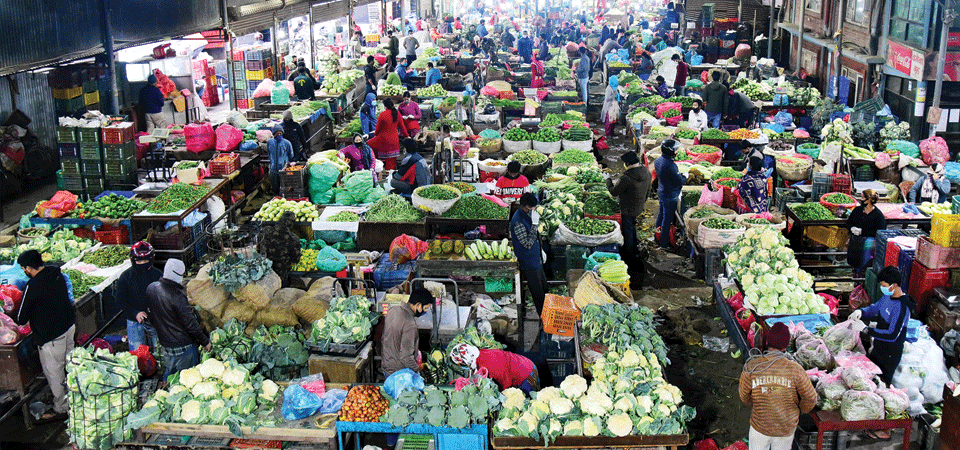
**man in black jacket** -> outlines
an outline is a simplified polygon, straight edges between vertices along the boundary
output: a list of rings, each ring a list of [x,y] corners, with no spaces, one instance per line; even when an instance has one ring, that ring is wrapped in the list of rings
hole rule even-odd
[[[207,352],[211,348],[209,338],[197,320],[193,308],[189,305],[182,281],[185,268],[183,262],[177,259],[170,259],[165,263],[163,276],[160,280],[149,285],[146,292],[149,302],[149,315],[157,331],[160,343],[163,347],[164,379],[172,374],[199,364],[199,356],[198,345],[204,347]]]
[[[635,276],[631,273],[631,283],[632,287],[638,288],[642,280],[643,264],[642,259],[638,257],[639,253],[636,229],[636,219],[644,210],[645,203],[650,189],[652,178],[650,171],[646,166],[642,165],[636,152],[630,151],[620,157],[627,169],[615,185],[611,179],[606,180],[608,191],[619,200],[621,215],[621,231],[624,243],[620,248],[621,257],[627,264],[630,272],[639,272],[641,276]]]
[[[74,348],[75,323],[74,309],[67,292],[67,284],[60,269],[54,266],[45,267],[40,253],[35,250],[29,250],[18,256],[17,262],[30,278],[24,290],[21,305],[15,321],[22,325],[29,325],[39,347],[40,363],[54,398],[53,412],[48,412],[41,417],[45,420],[54,420],[64,416],[68,409],[65,383],[65,367],[67,356]]]
[[[309,146],[305,136],[305,133],[301,125],[293,119],[292,111],[288,109],[283,112],[283,118],[282,125],[284,137],[290,141],[293,149],[294,157],[299,161],[306,161],[309,150]]]
[[[154,250],[149,243],[142,241],[133,245],[130,250],[130,256],[132,265],[121,274],[117,281],[117,292],[119,304],[124,314],[126,321],[128,345],[131,351],[135,350],[141,345],[148,345],[155,348],[157,344],[157,333],[147,316],[148,304],[146,294],[147,287],[161,278],[162,272],[153,266]]]

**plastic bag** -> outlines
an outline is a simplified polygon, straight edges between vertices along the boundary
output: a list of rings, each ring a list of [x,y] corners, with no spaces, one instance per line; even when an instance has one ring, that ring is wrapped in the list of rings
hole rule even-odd
[[[875,166],[879,169],[884,169],[888,167],[892,164],[892,160],[890,157],[890,155],[884,152],[876,154],[875,161]]]
[[[719,450],[718,446],[714,440],[709,438],[696,442],[694,445],[694,450]]]
[[[225,122],[237,128],[242,129],[246,128],[249,124],[244,114],[238,111],[230,111],[227,115]]]
[[[58,191],[50,199],[39,204],[36,208],[36,212],[39,217],[46,218],[61,218],[77,207],[78,196],[68,191]]]
[[[323,396],[326,391],[326,386],[322,374],[316,374],[290,381],[291,384],[299,384],[307,390],[317,395]]]
[[[260,129],[255,132],[256,137],[259,142],[264,143],[268,141],[273,138],[273,133],[268,129]]]
[[[682,104],[674,102],[665,102],[657,105],[655,112],[657,118],[663,118],[663,113],[667,111],[672,109],[678,111],[678,112],[682,111]]]
[[[324,403],[321,397],[309,391],[297,384],[291,384],[285,388],[283,394],[282,414],[285,420],[300,420],[313,415],[322,407]]]
[[[735,55],[734,53],[735,58],[740,60],[749,59],[752,53],[751,45],[744,43],[737,45],[735,51]]]
[[[10,284],[0,285],[0,298],[3,302],[3,312],[8,313],[12,313],[19,310],[19,308],[22,298],[22,291],[15,286]]]
[[[878,395],[872,392],[866,392],[851,390],[843,394],[840,411],[844,420],[850,421],[873,420],[880,420],[885,418],[884,400]]]
[[[390,375],[384,382],[384,391],[392,398],[397,399],[402,392],[409,390],[422,391],[425,386],[424,382],[421,376],[408,368],[404,368]]]
[[[258,149],[260,144],[255,140],[247,140],[240,144],[239,149],[241,151],[254,151]]]
[[[701,65],[704,59],[703,55],[695,54],[690,57],[690,65],[694,66]]]
[[[187,150],[193,153],[198,153],[216,148],[217,136],[210,123],[204,123],[200,124],[192,123],[184,126],[184,137]]]
[[[3,270],[0,273],[0,283],[12,285],[21,290],[25,288],[25,287],[30,278],[25,273],[20,265],[16,264],[10,266],[4,266]]]
[[[150,347],[142,344],[136,349],[129,352],[137,357],[137,364],[140,372],[143,376],[148,377],[152,376],[157,371],[157,364],[156,360],[150,352]]]
[[[791,113],[784,111],[779,111],[774,117],[774,121],[775,123],[785,127],[793,125],[793,116]]]
[[[950,152],[944,139],[938,136],[936,136],[920,141],[919,146],[923,161],[928,165],[936,163],[942,164],[950,160]]]
[[[551,243],[555,245],[577,245],[591,247],[612,244],[623,245],[623,237],[618,223],[614,221],[609,221],[614,225],[614,229],[609,233],[604,235],[590,236],[578,234],[570,230],[561,222],[558,228],[554,235],[551,239]]]
[[[18,334],[15,330],[5,327],[0,327],[0,344],[4,345],[8,345],[16,343],[19,338]]]
[[[909,405],[909,398],[906,393],[906,389],[894,389],[880,388],[875,391],[883,400],[887,418],[902,415]]]
[[[318,412],[321,414],[332,414],[340,411],[347,395],[347,391],[342,389],[334,389],[326,392],[322,397],[322,404]]]
[[[853,329],[853,321],[848,320],[833,326],[824,332],[823,339],[829,350],[835,354],[844,351],[856,351],[859,353],[864,353],[864,349],[861,341],[859,332]]]
[[[240,130],[228,124],[222,124],[215,130],[216,140],[216,150],[223,152],[233,151],[237,149],[243,139],[243,132]]]
[[[330,189],[339,179],[340,173],[339,169],[331,163],[324,163],[322,164],[311,164],[309,167],[309,187],[311,192],[321,192]]]
[[[799,363],[806,369],[814,368],[829,369],[833,364],[833,358],[822,339],[815,339],[805,341],[802,345],[798,345],[798,349],[794,356]]]
[[[605,252],[594,252],[586,258],[585,265],[584,269],[588,271],[592,270],[600,265],[601,263],[599,260],[602,258],[610,259],[621,260],[621,256],[617,253]]]
[[[326,272],[337,272],[347,268],[347,261],[344,255],[335,249],[329,247],[325,247],[319,251],[316,261],[316,264],[319,271]]]
[[[723,199],[723,189],[718,189],[715,191],[710,189],[709,185],[705,184],[702,189],[700,197],[697,205],[706,205],[721,206]]]
[[[17,330],[18,326],[11,317],[5,314],[0,313],[0,327],[7,328],[11,329],[15,331]]]
[[[290,103],[290,90],[280,81],[276,82],[274,87],[271,91],[271,103],[277,105],[286,105]]]
[[[275,87],[275,83],[271,79],[267,78],[262,80],[256,87],[253,94],[253,98],[262,97],[271,97],[273,88]]]
[[[390,244],[389,260],[396,264],[402,264],[408,261],[417,259],[419,255],[426,251],[429,247],[428,243],[417,238],[403,234],[394,239]]]
[[[871,392],[877,389],[877,385],[870,379],[870,375],[860,368],[858,367],[845,367],[840,373],[841,378],[847,387],[854,390],[861,391],[867,391]]]
[[[827,375],[820,377],[816,386],[816,389],[819,395],[825,399],[834,400],[840,399],[847,390],[846,387],[838,375],[828,374]]]
[[[863,285],[862,284],[855,287],[851,293],[849,297],[849,307],[851,311],[852,311],[871,304],[872,302]]]

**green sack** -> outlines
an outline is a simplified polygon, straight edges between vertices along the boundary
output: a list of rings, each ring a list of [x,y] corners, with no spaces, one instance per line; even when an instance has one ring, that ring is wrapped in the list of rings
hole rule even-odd
[[[613,259],[616,260],[622,259],[618,253],[602,252],[593,252],[590,256],[586,258],[585,263],[584,270],[588,271],[592,270],[607,260]]]
[[[315,192],[311,190],[310,198],[312,203],[317,204],[328,204],[332,202],[334,194],[335,189],[328,189],[323,191]]]
[[[351,193],[344,189],[336,188],[334,197],[335,203],[346,206],[353,205],[357,203]]]
[[[340,175],[339,169],[331,163],[324,163],[322,164],[312,164],[309,169],[310,182],[310,186],[326,187],[328,189],[336,183]]]
[[[355,200],[352,204],[358,203],[364,200],[376,186],[372,171],[365,170],[351,173],[344,178],[343,186]]]
[[[318,270],[324,272],[336,272],[345,269],[347,266],[347,261],[344,255],[335,249],[329,246],[327,246],[319,251],[316,262]]]

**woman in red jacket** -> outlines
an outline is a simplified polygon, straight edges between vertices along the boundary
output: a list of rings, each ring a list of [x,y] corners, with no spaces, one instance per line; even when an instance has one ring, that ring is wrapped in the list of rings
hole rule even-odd
[[[396,168],[396,160],[400,150],[400,137],[407,137],[408,135],[402,118],[391,99],[386,99],[383,103],[386,109],[378,117],[374,137],[368,141],[368,145],[373,149],[378,159],[384,162],[384,170],[392,170]]]
[[[526,357],[513,353],[501,350],[487,349],[481,349],[462,342],[453,348],[450,355],[452,362],[458,365],[470,368],[475,371],[486,372],[488,376],[498,384],[501,390],[513,387],[519,388],[526,393],[539,390],[540,384],[538,370],[532,361]]]
[[[410,91],[403,93],[403,99],[398,108],[408,135],[412,138],[415,138],[420,131],[420,126],[419,122],[422,116],[419,104],[412,101]]]

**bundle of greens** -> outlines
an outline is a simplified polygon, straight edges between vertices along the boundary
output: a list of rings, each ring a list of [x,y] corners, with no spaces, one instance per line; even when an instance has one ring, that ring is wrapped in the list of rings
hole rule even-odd
[[[230,293],[234,293],[242,287],[260,280],[271,271],[273,263],[264,256],[254,252],[252,256],[248,257],[237,254],[223,254],[214,262],[209,270],[208,274],[214,283],[221,286]]]
[[[565,225],[573,232],[581,235],[592,236],[598,236],[605,235],[614,231],[615,226],[611,221],[589,218],[584,218],[568,223]]]
[[[357,213],[350,211],[342,211],[335,214],[327,219],[330,222],[357,222],[361,219]]]
[[[396,194],[391,194],[382,198],[372,205],[364,215],[364,221],[371,222],[417,222],[422,221],[424,217],[424,213],[415,208],[412,204],[403,197]]]
[[[711,217],[700,223],[705,227],[713,229],[736,229],[741,227],[731,220],[719,217]]]
[[[452,207],[442,214],[442,217],[463,219],[470,220],[500,220],[507,219],[509,210],[479,195],[462,196]]]
[[[431,125],[430,130],[435,131],[440,131],[443,124],[444,125],[448,125],[451,132],[460,132],[465,130],[462,123],[458,121],[451,118],[445,118],[442,120],[437,120]]]
[[[246,323],[239,321],[235,318],[231,318],[222,325],[222,327],[214,329],[209,336],[211,347],[210,352],[204,352],[201,357],[205,359],[211,357],[224,361],[229,360],[234,360],[240,363],[247,363],[249,360],[249,355],[253,345],[253,340],[245,333]]]
[[[209,192],[209,188],[205,185],[197,186],[185,183],[179,182],[173,184],[164,190],[146,206],[146,211],[155,214],[167,214],[184,210],[192,206]]]
[[[597,193],[595,194],[586,195],[584,202],[584,213],[589,215],[600,216],[611,216],[620,213],[619,202],[608,194],[604,193]]]
[[[451,200],[457,198],[458,194],[453,190],[455,189],[448,186],[434,185],[430,185],[417,190],[417,195],[426,199],[433,200]]]
[[[535,150],[524,150],[513,154],[507,159],[526,165],[534,165],[546,162],[548,158],[543,154]]]
[[[73,287],[73,295],[75,299],[78,299],[93,287],[98,285],[104,281],[106,277],[87,275],[75,269],[69,269],[62,271],[69,277]]]
[[[836,216],[825,207],[819,203],[815,202],[810,202],[790,205],[791,209],[801,221],[806,221],[831,220],[836,219]]]
[[[126,417],[137,406],[139,374],[136,356],[128,352],[121,352],[115,355],[104,349],[96,349],[92,352],[85,347],[77,347],[68,356],[66,366],[69,410],[68,431],[73,442],[80,448],[100,450],[108,450],[118,442],[123,442],[131,437],[130,429],[124,427]]]
[[[558,164],[587,164],[595,162],[594,156],[590,153],[577,149],[566,149],[554,155],[554,162]]]
[[[489,378],[483,377],[475,384],[471,383],[458,390],[430,386],[422,391],[414,390],[406,390],[399,394],[381,420],[397,427],[404,427],[411,424],[425,424],[435,427],[465,428],[472,424],[487,423],[490,416],[500,409],[500,397],[497,385]]]
[[[129,249],[125,246],[118,246],[104,246],[92,251],[88,252],[82,257],[81,262],[94,265],[100,268],[104,268],[113,267],[121,264],[129,258]]]
[[[272,380],[279,381],[286,381],[293,378],[299,378],[307,375],[307,368],[306,363],[310,355],[302,344],[303,338],[302,334],[294,328],[275,325],[268,328],[262,325],[254,331],[252,338],[253,345],[249,355],[249,362],[257,363],[259,367],[259,373]]]

